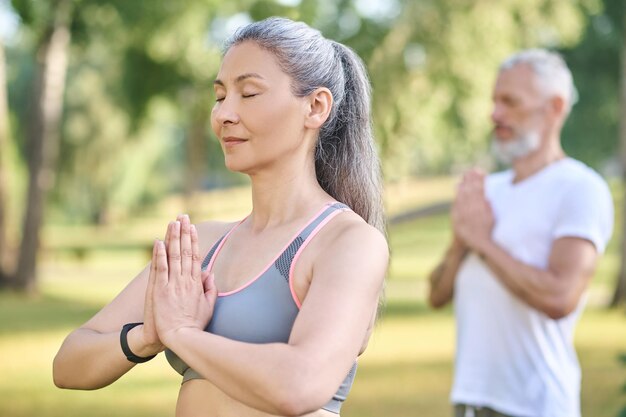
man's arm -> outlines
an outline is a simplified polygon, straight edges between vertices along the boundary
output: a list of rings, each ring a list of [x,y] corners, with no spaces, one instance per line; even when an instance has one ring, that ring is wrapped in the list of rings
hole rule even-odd
[[[596,246],[589,239],[565,235],[553,242],[547,267],[543,269],[531,266],[515,259],[492,239],[492,232],[495,223],[490,205],[485,196],[484,187],[484,176],[474,172],[466,174],[459,188],[452,219],[454,231],[461,241],[484,260],[502,283],[514,294],[527,304],[554,319],[565,317],[575,309],[594,272],[599,255]]]
[[[453,241],[447,250],[442,260],[439,264],[431,273],[429,277],[429,291],[428,298],[430,305],[434,308],[439,308],[444,306],[452,300],[454,287],[455,278],[461,263],[467,254],[469,249],[455,236]]]
[[[550,255],[548,266],[545,270],[533,267],[515,259],[490,239],[476,249],[501,282],[520,299],[532,307],[544,313],[552,319],[560,319],[571,313],[576,307],[595,270],[598,254],[594,245],[586,239],[571,237],[566,237],[555,240]]]
[[[545,269],[537,268],[517,260],[492,239],[492,231],[495,224],[490,204],[485,198],[484,187],[484,176],[469,173],[465,176],[458,193],[453,218],[454,231],[469,248],[483,258],[499,280],[514,294],[530,306],[544,313],[551,318],[556,319],[562,318],[572,312],[578,304],[579,300],[595,270],[598,257],[598,250],[592,242],[584,238],[574,237],[563,237],[554,241],[549,258],[548,265]]]

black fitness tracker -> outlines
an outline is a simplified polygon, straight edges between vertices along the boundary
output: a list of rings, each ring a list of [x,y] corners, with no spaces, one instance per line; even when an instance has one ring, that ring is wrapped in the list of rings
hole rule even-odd
[[[136,355],[130,350],[127,339],[127,333],[133,328],[139,325],[143,325],[143,322],[138,322],[136,323],[128,323],[123,326],[120,335],[120,344],[123,352],[128,360],[129,361],[135,363],[143,363],[153,359],[157,355],[153,355],[148,357],[140,357]]]

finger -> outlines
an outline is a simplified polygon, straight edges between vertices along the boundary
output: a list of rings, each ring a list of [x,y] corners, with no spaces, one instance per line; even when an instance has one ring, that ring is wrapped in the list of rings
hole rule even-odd
[[[477,178],[478,174],[478,172],[476,168],[473,168],[469,170],[467,174],[468,178],[473,179]]]
[[[166,232],[165,240],[164,240],[166,248],[167,249],[168,249],[168,245],[170,233],[170,225],[175,222],[175,221],[168,223],[168,228]],[[184,215],[181,214],[177,215],[176,221],[182,221],[183,216]]]
[[[478,167],[474,167],[469,171],[469,175],[472,177],[470,178],[482,180],[486,175],[486,173],[482,168]]]
[[[180,240],[181,254],[181,262],[182,272],[183,276],[187,277],[192,275],[193,254],[191,236],[191,227],[189,217],[185,214],[180,222],[181,226],[181,236]]]
[[[170,235],[170,231],[173,222],[169,222],[168,225],[164,241],[166,249],[166,251],[168,250]]]
[[[150,267],[147,286],[145,296],[145,306],[149,306],[152,302],[154,290],[154,285],[157,273],[157,253],[158,241],[156,238],[153,245],[153,252]],[[144,310],[144,316],[146,316],[145,309]],[[146,317],[144,317],[144,322],[146,321]]]
[[[156,286],[164,287],[167,286],[169,278],[168,273],[169,269],[167,255],[164,242],[160,241],[157,241],[157,245],[155,275],[154,281]]]
[[[196,226],[192,224],[190,227],[190,232],[192,252],[192,278],[201,281],[201,275],[202,261],[199,246],[199,240],[197,231]]]
[[[477,198],[482,196],[484,191],[482,182],[475,178],[471,180],[470,180],[467,185],[467,189],[468,193],[471,193],[472,197],[473,198]]]
[[[155,239],[153,246],[152,261],[151,259],[150,271],[148,279],[148,285],[147,290],[151,290],[151,286],[152,284],[153,286],[157,271],[157,263],[158,243],[158,239]]]
[[[476,167],[474,170],[475,174],[478,178],[483,179],[486,177],[487,173],[482,168]]]
[[[469,172],[466,181],[467,186],[472,187],[473,187],[480,182],[480,178],[476,176],[477,175],[473,172]]]
[[[181,225],[180,221],[174,221],[170,230],[170,236],[168,248],[167,253],[168,264],[169,268],[169,273],[174,277],[180,276],[181,270],[181,249],[180,245]]]
[[[206,299],[214,305],[214,303],[217,297],[218,293],[217,287],[216,287],[214,274],[211,272],[203,271],[202,275],[203,281],[203,286]]]
[[[457,195],[457,201],[458,199],[461,205],[465,203],[470,197],[471,199],[471,191],[470,186],[466,183],[461,187],[460,187],[458,192]]]

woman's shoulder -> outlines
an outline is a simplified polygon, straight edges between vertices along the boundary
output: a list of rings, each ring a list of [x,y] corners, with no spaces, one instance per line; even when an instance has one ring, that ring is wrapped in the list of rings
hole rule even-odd
[[[385,276],[389,260],[389,250],[387,241],[383,233],[363,220],[360,216],[352,212],[345,212],[332,219],[320,232],[311,243],[312,248],[305,258],[313,276],[323,277],[318,279],[332,278],[339,275],[343,277],[342,282],[348,285],[357,284],[364,288],[372,288],[378,290]]]
[[[371,256],[387,261],[389,254],[388,243],[386,237],[380,230],[369,224],[361,217],[357,214],[351,211],[347,211],[342,215],[336,217],[332,223],[332,228],[327,226],[323,246],[323,252],[329,251],[336,253],[359,253],[365,256]]]

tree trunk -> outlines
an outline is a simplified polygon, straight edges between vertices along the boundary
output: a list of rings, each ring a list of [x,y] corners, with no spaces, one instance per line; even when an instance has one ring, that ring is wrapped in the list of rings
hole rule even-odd
[[[621,114],[620,121],[620,136],[621,158],[623,192],[622,209],[622,236],[621,265],[616,287],[610,304],[613,308],[622,303],[626,300],[626,16],[623,17],[621,63],[620,84],[620,110]]]
[[[7,91],[6,68],[6,62],[3,44],[0,39],[0,287],[8,285],[8,274],[6,262],[7,258],[7,231],[6,226],[8,186],[7,169],[6,163],[9,140],[9,129],[8,106]]]
[[[56,6],[52,26],[43,38],[38,51],[38,72],[31,128],[28,134],[29,162],[28,160],[29,176],[26,211],[24,219],[22,239],[18,264],[13,284],[18,289],[32,292],[36,290],[37,254],[40,242],[40,231],[43,221],[44,208],[47,192],[53,187],[59,148],[60,130],[70,37],[69,27],[71,12],[71,1],[61,0]]]

